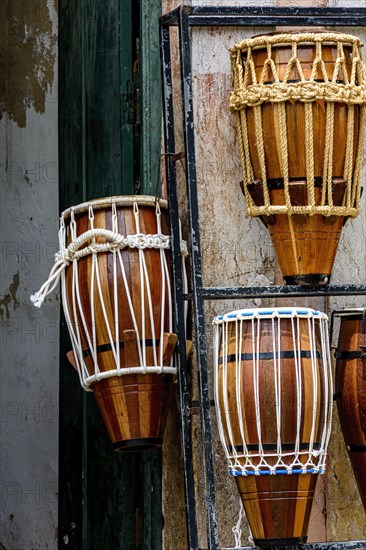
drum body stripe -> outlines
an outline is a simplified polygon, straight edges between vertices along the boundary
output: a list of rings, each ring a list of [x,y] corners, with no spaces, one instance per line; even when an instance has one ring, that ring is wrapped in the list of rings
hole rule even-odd
[[[306,358],[311,358],[313,354],[309,351],[305,350],[300,350],[300,352],[290,351],[283,351],[275,353],[273,352],[260,352],[257,357],[261,360],[286,359],[294,359],[295,357]],[[249,361],[254,359],[254,355],[250,353],[242,353],[238,358],[234,353],[226,357],[226,361],[229,363],[234,362],[238,359],[242,361]],[[322,358],[321,352],[316,350],[315,355],[316,359]],[[219,364],[223,363],[224,359],[222,356],[219,360]]]

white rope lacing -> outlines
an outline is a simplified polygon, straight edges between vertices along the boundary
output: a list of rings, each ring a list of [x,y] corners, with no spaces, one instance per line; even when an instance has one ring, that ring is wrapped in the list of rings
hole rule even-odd
[[[331,377],[327,315],[305,308],[280,308],[276,310],[244,310],[217,317],[214,322],[214,348],[215,402],[219,434],[229,466],[229,473],[234,476],[260,475],[264,474],[323,473],[330,433],[332,382]],[[281,397],[288,379],[282,372],[281,354],[292,349],[283,349],[281,321],[289,320],[292,339],[294,379],[295,387],[291,389],[295,398],[294,419],[294,448],[283,448],[281,433],[284,427],[281,409]],[[263,366],[260,357],[262,352],[271,352],[273,369],[273,389],[274,421],[277,436],[276,449],[272,451],[265,448],[262,436],[262,408],[267,405],[260,399],[260,370]],[[253,394],[250,406],[255,408],[256,450],[247,448],[254,442],[248,439],[247,428],[244,424],[246,417],[243,388],[246,381],[244,375],[245,371],[248,383],[251,377]],[[261,323],[263,319],[270,320],[272,343],[269,349],[262,348],[261,338],[262,330]],[[301,430],[305,414],[310,420],[308,429],[303,435],[305,444],[301,445]],[[251,348],[252,359],[242,363],[243,346],[246,338],[246,350]],[[305,365],[302,355],[302,341],[307,342],[309,356]],[[307,401],[303,405],[304,376],[308,376],[307,389]],[[235,376],[236,403],[232,402],[231,390],[233,381],[231,376]],[[323,419],[323,426],[319,438],[317,422],[319,417]]]
[[[61,277],[62,300],[64,313],[72,344],[75,362],[82,387],[88,391],[92,391],[92,385],[104,379],[131,374],[176,374],[173,357],[165,356],[165,337],[173,332],[173,314],[169,262],[170,236],[163,234],[162,213],[159,201],[153,202],[147,198],[135,200],[122,198],[121,206],[132,206],[134,234],[125,236],[119,232],[118,210],[119,200],[112,198],[83,204],[65,211],[60,219],[59,242],[59,251],[55,256],[55,263],[47,280],[31,299],[39,308],[46,296],[52,292]],[[126,364],[126,347],[123,357],[121,350],[125,345],[123,334],[124,329],[133,329],[137,354],[136,364]],[[139,205],[155,207],[155,221],[154,234],[141,233],[145,219],[143,213],[141,227]],[[124,260],[122,252],[123,248],[138,249],[138,261],[133,274],[136,286],[130,282],[129,261]],[[98,208],[110,208],[112,223],[111,230],[95,227]],[[187,294],[188,288],[184,257],[187,256],[187,244],[182,239],[180,228],[180,238],[182,261],[183,292]],[[88,231],[78,236],[79,213],[88,213]],[[150,249],[159,250],[160,266],[155,266],[155,272],[150,271]],[[101,279],[110,264],[112,268],[111,287],[107,288]],[[88,255],[92,256],[85,280],[85,263],[78,260]],[[103,361],[103,351],[109,353],[108,368]],[[86,299],[81,297],[81,290],[88,288]],[[160,307],[155,306],[159,294],[161,300]],[[160,278],[162,287],[153,283]],[[121,299],[127,307],[122,310]],[[64,220],[69,219],[68,228]],[[142,308],[137,312],[136,307]]]
[[[234,534],[235,542],[235,548],[242,548],[242,527],[244,523],[246,516],[243,504],[241,497],[239,497],[239,513],[237,522],[232,529],[232,533]],[[252,533],[249,524],[247,525],[249,533],[248,536],[248,541],[251,546],[254,546],[254,541]]]
[[[170,249],[170,236],[159,234],[145,234],[139,233],[132,235],[125,236],[116,232],[101,228],[95,228],[87,231],[75,239],[66,247],[63,245],[59,252],[54,255],[55,263],[50,272],[48,279],[42,286],[39,291],[30,297],[31,300],[36,307],[40,308],[46,298],[56,287],[58,283],[62,272],[72,261],[77,260],[88,255],[119,250],[126,248],[135,248],[140,250],[149,249]],[[188,255],[187,245],[185,241],[181,240],[181,253],[184,257]],[[108,239],[108,242],[101,243],[94,241],[98,238]],[[87,243],[91,243],[86,246],[83,246]]]

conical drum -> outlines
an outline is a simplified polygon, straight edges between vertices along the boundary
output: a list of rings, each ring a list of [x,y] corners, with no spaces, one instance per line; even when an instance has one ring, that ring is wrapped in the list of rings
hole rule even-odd
[[[346,309],[335,314],[340,320],[339,336],[336,354],[336,367],[335,392],[338,411],[343,434],[363,504],[366,512],[366,308],[359,309]]]
[[[362,44],[357,37],[333,32],[277,33],[244,40],[231,49],[233,84],[230,106],[237,116],[238,137],[244,176],[243,187],[249,216],[259,216],[268,228],[285,282],[289,284],[325,284],[329,282],[342,228],[348,217],[355,217],[359,213],[366,99],[365,68],[361,53]]]
[[[172,295],[170,279],[170,241],[166,201],[144,196],[123,196],[94,200],[71,208],[62,213],[59,236],[60,250],[49,279],[32,299],[38,307],[53,288],[61,274],[63,307],[73,348],[68,357],[78,371],[83,388],[93,392],[115,449],[120,451],[141,450],[162,444],[171,385],[176,369],[171,362],[177,338],[173,332]]]
[[[274,309],[253,309],[237,311],[216,317],[214,321],[215,383],[215,402],[219,431],[229,468],[229,475],[235,478],[254,539],[255,544],[264,547],[303,544],[306,540],[309,518],[318,474],[324,473],[327,447],[330,435],[332,407],[332,386],[327,323],[327,315],[307,308],[278,308]]]

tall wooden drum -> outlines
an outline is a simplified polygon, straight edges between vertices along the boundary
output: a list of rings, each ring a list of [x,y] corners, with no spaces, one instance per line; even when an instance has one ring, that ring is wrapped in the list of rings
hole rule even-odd
[[[229,467],[229,474],[235,478],[256,545],[264,547],[301,544],[305,542],[313,497],[318,475],[324,472],[327,447],[330,435],[332,408],[332,386],[327,321],[326,314],[306,308],[278,308],[274,309],[251,309],[232,312],[216,318],[214,323],[215,383],[215,401],[219,432]]]
[[[343,434],[357,483],[364,507],[366,512],[366,309],[347,309],[340,312],[335,312],[335,315],[340,317],[340,327],[336,358],[335,392],[339,417]]]
[[[173,333],[172,298],[170,279],[170,240],[168,224],[167,202],[150,197],[142,196],[133,197],[125,196],[96,200],[70,208],[62,213],[59,237],[60,249],[54,269],[49,279],[33,299],[38,306],[52,289],[61,273],[63,307],[73,347],[71,359],[78,371],[83,388],[93,391],[115,449],[120,451],[139,450],[161,445],[164,430],[171,383],[176,370],[171,361],[177,338]]]
[[[360,203],[362,158],[364,135],[366,90],[365,68],[361,53],[362,44],[358,38],[340,33],[278,33],[244,40],[231,50],[233,85],[230,106],[237,115],[237,125],[244,179],[243,188],[249,215],[260,216],[270,233],[285,283],[306,284],[325,284],[329,282],[342,227],[348,217],[358,216]]]

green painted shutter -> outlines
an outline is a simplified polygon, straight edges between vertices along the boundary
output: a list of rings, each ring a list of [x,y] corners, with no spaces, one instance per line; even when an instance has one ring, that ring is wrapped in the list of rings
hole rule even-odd
[[[152,0],[141,0],[141,33],[142,37],[141,52],[141,110],[142,114],[141,121],[142,126],[141,135],[141,164],[142,168],[141,179],[141,189],[143,194],[160,196],[161,189],[160,174],[161,134],[162,113],[161,108],[161,79],[159,47],[159,18],[161,14],[161,2]]]
[[[132,194],[136,191],[154,195],[159,184],[161,107],[158,35],[158,18],[162,3],[151,0],[108,0],[59,0],[60,25],[59,40],[59,129],[60,209],[94,198],[122,194]],[[92,394],[83,391],[74,370],[67,362],[65,354],[71,348],[65,323],[62,318],[60,380],[59,547],[70,550],[122,550],[140,548],[157,550],[162,547],[161,450],[118,455],[113,449]]]

